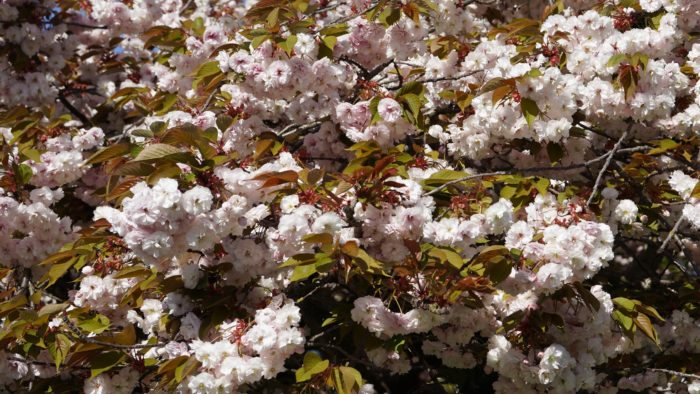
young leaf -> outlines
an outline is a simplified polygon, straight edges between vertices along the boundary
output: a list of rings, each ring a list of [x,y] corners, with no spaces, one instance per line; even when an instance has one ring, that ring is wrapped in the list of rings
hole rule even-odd
[[[94,357],[91,361],[91,373],[90,377],[93,378],[98,375],[102,373],[110,370],[117,365],[123,361],[127,357],[124,353],[117,351],[110,351],[108,352],[102,353]]]
[[[307,352],[304,357],[302,366],[295,373],[296,378],[296,382],[302,382],[310,380],[314,375],[324,372],[328,368],[329,364],[329,360],[324,360],[315,352]]]
[[[182,153],[181,150],[171,145],[160,143],[156,143],[147,146],[137,155],[133,162],[140,161],[156,160],[172,155]]]
[[[539,114],[540,112],[538,107],[535,101],[531,99],[527,98],[521,98],[521,110],[527,122],[528,126],[532,127],[532,124]]]

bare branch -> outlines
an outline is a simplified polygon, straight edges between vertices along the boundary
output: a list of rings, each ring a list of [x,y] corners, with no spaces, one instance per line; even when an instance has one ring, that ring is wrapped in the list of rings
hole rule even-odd
[[[614,146],[612,150],[607,153],[608,157],[602,168],[598,174],[592,191],[586,204],[589,207],[594,198],[597,193],[604,174],[607,170],[611,163],[616,151],[620,149],[622,143],[628,134],[629,130],[626,130],[622,135]]]
[[[293,124],[286,127],[276,134],[281,138],[285,138],[289,136],[298,132],[301,132],[313,129],[319,126],[323,123],[329,119],[325,116],[324,118],[311,122],[304,124]]]
[[[509,173],[505,171],[499,171],[497,172],[493,172],[477,174],[472,175],[464,177],[451,181],[447,182],[444,184],[432,190],[425,195],[429,196],[435,194],[447,187],[455,184],[470,180],[475,179],[492,176],[504,175],[508,175]]]
[[[89,25],[81,23],[75,22],[62,22],[60,23],[65,24],[71,26],[84,28],[89,29],[102,29],[106,30],[110,28],[109,26],[101,26]]]
[[[666,369],[658,368],[647,368],[648,370],[658,372],[666,373],[672,375],[691,379],[700,380],[700,375],[685,373]]]
[[[630,148],[614,150],[583,163],[579,163],[565,166],[551,167],[535,167],[515,169],[508,171],[504,170],[500,171],[471,175],[448,182],[425,194],[427,195],[431,195],[435,194],[449,186],[469,180],[474,179],[491,176],[506,175],[521,173],[536,173],[552,171],[565,171],[585,168],[597,162],[613,156],[616,153],[626,153],[644,150],[650,148],[647,146],[639,146]]]
[[[84,126],[93,126],[92,122],[74,106],[68,101],[65,95],[65,90],[59,90],[58,95],[59,100],[66,108],[70,112],[82,122]]]
[[[476,70],[466,73],[460,74],[455,76],[447,77],[441,77],[421,79],[416,80],[415,82],[424,83],[431,83],[445,81],[455,81],[478,73],[484,70]],[[394,86],[386,87],[387,90],[397,90],[402,86],[398,85]]]
[[[657,253],[661,254],[666,248],[668,243],[676,234],[680,226],[684,219],[685,218],[681,215],[676,222],[673,227],[669,232],[667,236],[660,247],[657,251]]]

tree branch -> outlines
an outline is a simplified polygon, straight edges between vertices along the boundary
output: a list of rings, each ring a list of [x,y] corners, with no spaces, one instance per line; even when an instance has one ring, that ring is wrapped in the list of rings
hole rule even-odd
[[[478,174],[471,175],[445,183],[425,194],[428,195],[432,195],[437,193],[447,187],[468,180],[491,176],[506,175],[521,173],[534,173],[550,171],[564,171],[585,168],[597,162],[613,156],[616,153],[626,153],[644,150],[650,148],[647,146],[639,146],[630,148],[614,150],[583,163],[574,164],[565,166],[551,167],[534,167],[518,169],[514,169],[509,171],[504,170],[500,171]]]
[[[611,163],[616,151],[620,149],[622,143],[628,134],[629,130],[626,130],[622,135],[614,146],[612,150],[607,153],[608,157],[598,175],[594,184],[593,189],[586,204],[589,207],[598,191],[599,186],[602,180],[604,174],[607,170]]]
[[[660,247],[657,251],[657,253],[662,254],[665,249],[666,248],[668,243],[676,234],[680,226],[684,219],[683,215],[681,213],[681,215],[667,235],[667,236],[662,243]]]
[[[92,122],[74,106],[68,101],[65,95],[65,90],[61,89],[58,93],[58,99],[68,110],[70,112],[82,122],[84,126],[93,126]]]
[[[677,376],[696,380],[700,380],[700,375],[684,373],[676,371],[666,369],[658,368],[646,368],[651,371],[652,371],[665,373]]]

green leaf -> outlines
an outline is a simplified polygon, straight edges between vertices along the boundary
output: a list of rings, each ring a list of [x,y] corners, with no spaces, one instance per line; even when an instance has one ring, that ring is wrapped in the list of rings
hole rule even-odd
[[[637,304],[638,306],[638,301],[631,300],[623,297],[617,297],[612,299],[613,302],[617,308],[623,310],[624,312],[631,313],[635,311]]]
[[[147,129],[138,129],[131,131],[129,134],[132,136],[147,138],[151,138],[154,137],[154,133],[151,130]]]
[[[464,261],[460,255],[454,251],[447,248],[441,247],[431,248],[428,252],[428,254],[439,259],[441,263],[448,263],[457,269],[461,269],[464,264]]]
[[[694,188],[691,193],[691,197],[692,197],[700,199],[700,182],[698,182]]]
[[[333,385],[339,394],[349,394],[358,392],[363,383],[361,374],[355,369],[351,367],[342,366],[333,368],[332,377]]]
[[[272,27],[276,26],[279,20],[279,14],[280,8],[273,8],[269,13],[266,19],[267,25],[268,27]]]
[[[54,340],[48,343],[48,348],[49,352],[54,360],[56,367],[58,373],[59,368],[62,363],[67,357],[70,351],[72,344],[71,340],[64,334],[60,333],[55,335]]]
[[[171,145],[159,143],[155,143],[147,146],[137,155],[133,162],[140,161],[157,160],[171,155],[183,153],[181,150]]]
[[[518,189],[518,187],[511,185],[504,185],[501,189],[499,193],[499,196],[503,198],[508,199],[510,200],[516,193]]]
[[[92,378],[102,373],[110,370],[123,361],[127,357],[124,353],[116,351],[108,351],[100,354],[94,357],[91,362],[91,378]]]
[[[216,123],[217,127],[223,132],[224,132],[230,127],[233,122],[233,118],[231,116],[224,114],[217,116]]]
[[[260,35],[253,38],[251,42],[251,46],[255,49],[261,45],[266,41],[272,37],[268,34],[263,34],[265,35]]]
[[[323,28],[320,32],[320,34],[324,35],[335,36],[341,36],[347,34],[348,30],[348,26],[346,22],[341,24],[334,24]]]
[[[417,95],[412,93],[408,93],[400,97],[407,105],[412,114],[417,118],[420,114],[421,102],[421,98]]]
[[[93,164],[103,162],[111,159],[116,157],[123,156],[129,153],[131,149],[131,145],[127,143],[120,143],[103,148],[98,151],[90,157],[87,161],[88,164]]]
[[[317,353],[313,352],[307,352],[304,357],[302,366],[295,373],[296,378],[296,382],[302,382],[310,380],[314,375],[324,372],[330,364],[328,360],[323,360]]]
[[[51,315],[62,311],[68,307],[68,303],[60,303],[58,304],[47,304],[42,307],[38,312],[38,316],[41,317],[47,315]]]
[[[201,364],[195,357],[190,357],[186,362],[176,367],[174,373],[175,382],[180,383],[186,377],[192,374],[195,370],[201,366]]]
[[[492,104],[495,105],[503,99],[509,94],[513,91],[513,90],[512,86],[508,85],[503,85],[493,90],[492,99]]]
[[[369,108],[371,116],[370,123],[374,124],[375,123],[381,120],[381,117],[378,111],[378,105],[381,98],[377,96],[372,99],[369,104]]]
[[[538,192],[539,194],[544,195],[548,193],[548,189],[550,185],[550,180],[546,178],[539,178],[534,184],[534,186]]]
[[[464,178],[469,175],[463,171],[447,170],[439,170],[423,181],[424,184],[440,184]]]
[[[159,366],[157,372],[160,376],[174,370],[178,367],[184,364],[189,358],[188,356],[180,356],[173,358],[166,361]]]
[[[539,114],[540,112],[538,107],[535,101],[531,99],[527,98],[521,98],[521,110],[527,122],[528,126],[532,127],[532,124]]]
[[[390,26],[394,24],[400,19],[401,13],[401,8],[387,7],[378,15],[378,20],[383,23],[385,27]]]
[[[105,315],[98,314],[91,318],[82,320],[78,323],[78,327],[86,331],[97,334],[102,333],[110,327],[110,320]]]
[[[665,139],[652,141],[650,142],[657,147],[652,149],[648,151],[648,154],[653,155],[659,154],[678,148],[681,144],[671,139]]]
[[[486,264],[485,269],[485,275],[489,277],[492,282],[497,284],[508,278],[512,270],[512,264],[507,258],[503,257],[499,259],[495,259]]]
[[[24,184],[28,183],[31,178],[33,174],[32,168],[25,164],[20,164],[18,167],[18,171],[16,175],[16,178],[19,184]]]
[[[337,42],[337,36],[323,36],[319,46],[319,50],[318,54],[319,58],[327,57],[329,58],[333,58],[333,50]]]
[[[586,288],[579,282],[575,282],[574,285],[579,295],[590,309],[598,311],[600,307],[600,301]]]
[[[382,263],[375,259],[362,249],[358,249],[357,255],[355,261],[359,261],[365,264],[361,268],[365,271],[369,271],[375,273],[381,272],[383,267]]]
[[[485,83],[479,90],[477,94],[477,96],[479,96],[499,88],[505,85],[506,85],[506,80],[502,78],[498,77],[490,80]]]
[[[464,261],[461,256],[457,253],[451,250],[442,248],[442,250],[445,254],[447,258],[447,260],[451,265],[457,269],[461,269],[464,264]]]
[[[653,29],[658,30],[661,24],[661,20],[666,13],[665,12],[661,12],[651,18],[650,20],[650,24],[649,24]]]
[[[649,59],[647,55],[638,52],[633,55],[630,59],[630,64],[633,66],[641,66],[643,70],[647,68],[648,62]]]
[[[52,285],[66,273],[78,260],[74,258],[68,259],[68,261],[51,265],[49,272],[42,277],[41,281],[47,280],[46,285],[44,286],[48,287]]]
[[[159,100],[156,106],[155,111],[155,115],[162,115],[168,112],[177,101],[178,97],[176,94],[166,94]]]
[[[647,315],[652,316],[658,320],[663,322],[666,319],[663,319],[655,308],[650,306],[640,304],[636,306],[636,310],[641,313],[643,313]]]
[[[509,257],[510,255],[510,250],[502,245],[493,245],[482,249],[478,255],[474,258],[470,264],[472,266],[476,266],[480,265],[485,268],[484,275],[488,276],[493,283],[498,283],[504,280],[508,277],[512,269],[512,263]]]
[[[207,77],[221,72],[219,66],[218,61],[211,61],[201,65],[197,71],[194,77],[200,78]]]
[[[7,301],[0,303],[0,317],[1,317],[14,310],[20,307],[24,307],[27,303],[27,298],[24,294],[19,294]]]
[[[306,264],[313,264],[315,261],[315,255],[308,253],[304,254],[300,254],[292,256],[283,263],[278,266],[278,268],[283,268]]]
[[[332,244],[333,242],[333,237],[331,234],[327,233],[321,233],[319,234],[309,234],[303,237],[302,236],[302,241],[309,243]]]
[[[128,175],[137,176],[146,176],[152,173],[156,169],[151,165],[144,162],[135,162],[131,161],[133,162],[128,162],[121,165],[111,172],[111,175],[115,175],[124,176]]]
[[[150,131],[156,135],[159,135],[163,133],[167,128],[167,123],[163,121],[156,121],[152,123],[151,123],[149,127]]]
[[[290,280],[291,282],[299,281],[305,279],[318,272],[315,264],[308,264],[306,265],[299,265],[295,267]]]
[[[561,145],[557,143],[551,142],[550,141],[547,145],[547,152],[551,163],[556,163],[560,161],[564,156],[564,151]]]
[[[405,83],[397,92],[396,96],[401,97],[409,94],[413,94],[420,97],[424,96],[425,88],[423,84],[417,81],[411,81]]]
[[[659,340],[658,335],[655,329],[648,316],[644,314],[639,314],[633,319],[635,325],[650,339],[656,344],[659,345]]]
[[[279,43],[278,42],[278,46],[284,50],[287,54],[289,56],[291,56],[292,52],[297,41],[298,40],[296,35],[290,35],[286,40]]]
[[[614,310],[612,314],[613,319],[616,321],[623,331],[628,338],[633,338],[634,332],[636,327],[634,322],[632,318],[624,314],[619,310]]]
[[[611,57],[608,61],[606,65],[608,67],[616,67],[627,58],[627,55],[623,53],[619,53],[621,54],[616,54]]]

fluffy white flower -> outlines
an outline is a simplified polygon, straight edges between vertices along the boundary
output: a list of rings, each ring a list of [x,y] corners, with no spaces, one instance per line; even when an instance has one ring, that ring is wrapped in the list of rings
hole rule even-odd
[[[698,180],[691,177],[685,174],[679,170],[675,170],[671,175],[669,182],[670,185],[682,198],[687,200],[690,196],[693,190],[698,182]]]
[[[318,217],[314,222],[311,227],[311,231],[314,233],[328,233],[332,235],[338,233],[345,223],[342,219],[337,213],[333,212],[328,212]]]
[[[195,216],[209,211],[211,208],[213,200],[213,196],[211,192],[208,188],[200,186],[196,186],[182,194],[181,201],[182,208],[188,213]]]
[[[617,220],[624,224],[629,224],[633,223],[636,219],[638,211],[638,207],[633,201],[628,199],[625,199],[620,201],[615,209],[614,213]]]
[[[402,109],[400,104],[396,100],[389,98],[383,98],[378,102],[377,110],[382,119],[388,122],[395,122],[401,117],[402,113]]]
[[[506,239],[505,246],[509,248],[515,248],[522,249],[526,244],[530,243],[534,235],[534,231],[528,223],[524,221],[518,221],[510,227],[506,235]]]

